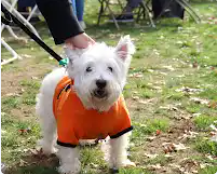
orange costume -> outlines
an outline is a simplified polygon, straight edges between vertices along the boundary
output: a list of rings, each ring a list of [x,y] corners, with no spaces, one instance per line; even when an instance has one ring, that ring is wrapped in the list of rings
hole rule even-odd
[[[64,77],[58,84],[56,88],[53,103],[53,110],[57,123],[57,131],[58,137],[57,144],[67,147],[74,147],[79,144],[79,139],[89,139],[106,138],[108,135],[111,138],[116,138],[132,130],[131,122],[124,100],[122,96],[119,97],[118,101],[111,107],[109,111],[105,112],[98,112],[97,110],[91,109],[89,110],[85,109],[81,101],[73,90],[72,91],[71,85],[73,85],[73,81],[67,77]]]

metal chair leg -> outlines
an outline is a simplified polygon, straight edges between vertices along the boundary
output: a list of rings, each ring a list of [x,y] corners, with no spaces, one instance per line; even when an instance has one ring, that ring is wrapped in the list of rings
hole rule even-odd
[[[2,62],[1,61],[1,66],[5,65],[15,60],[20,58],[16,52],[2,39],[1,40],[1,44],[11,53],[13,57],[10,59],[6,60]]]
[[[119,30],[120,28],[114,14],[113,13],[111,9],[112,8],[110,8],[108,3],[110,2],[106,1],[109,12],[114,22],[117,29]]]
[[[184,0],[176,0],[177,3],[181,5],[179,6],[182,6],[189,14],[195,21],[196,23],[200,23],[201,19],[200,18],[191,6]]]
[[[146,15],[148,18],[150,22],[151,27],[156,27],[153,20],[151,15],[149,11],[149,9],[147,5],[147,4],[142,1],[141,4],[142,8],[144,9],[144,13],[146,13]]]
[[[102,15],[104,11],[104,2],[103,1],[99,1],[101,5],[100,6],[99,14],[98,17],[97,26],[101,25],[100,24],[100,20]]]
[[[13,8],[12,12],[24,23],[32,30],[32,32],[40,38],[40,37],[37,31],[29,22],[29,21],[26,20],[18,11]],[[5,6],[6,8],[10,9],[11,7],[11,6],[6,0],[2,0],[2,2]]]

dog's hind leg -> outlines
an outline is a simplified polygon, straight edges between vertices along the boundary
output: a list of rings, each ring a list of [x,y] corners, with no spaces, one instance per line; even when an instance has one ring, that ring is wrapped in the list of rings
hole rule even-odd
[[[40,116],[40,122],[42,131],[42,135],[43,137],[41,141],[42,148],[44,153],[49,154],[55,152],[54,146],[54,142],[56,139],[56,121],[53,112],[53,98],[55,91],[55,89],[59,81],[66,75],[66,71],[65,68],[60,68],[53,71],[44,78],[40,91],[40,92],[37,97],[36,113]]]
[[[43,94],[39,94],[38,97],[38,101],[36,107],[36,111],[37,113],[40,117],[40,123],[42,131],[42,138],[40,141],[40,145],[42,146],[43,152],[44,153],[48,155],[55,152],[54,144],[56,139],[56,121],[53,114],[52,107],[52,100],[49,101],[47,97],[43,96]]]

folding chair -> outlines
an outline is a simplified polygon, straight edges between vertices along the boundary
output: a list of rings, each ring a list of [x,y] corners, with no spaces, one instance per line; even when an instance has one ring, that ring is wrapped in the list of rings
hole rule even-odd
[[[113,5],[115,4],[110,1],[112,0],[98,0],[100,4],[100,8],[98,16],[98,20],[97,25],[99,25],[102,16],[110,16],[113,21],[117,29],[120,29],[119,25],[116,19],[116,15],[124,14],[128,14],[127,13],[123,13],[124,9],[124,6],[121,0],[117,0],[116,3],[116,4],[119,8],[120,11],[121,9],[121,13],[115,13],[111,8],[112,4]],[[142,1],[139,5],[139,7],[137,7],[138,11],[133,13],[135,15],[137,15],[136,20],[136,22],[140,22],[138,21],[142,18],[141,17],[145,18],[148,17],[149,22],[150,20],[150,25],[153,27],[155,27],[154,22],[153,22],[149,7],[148,6],[150,0],[146,1],[147,0],[142,0]]]
[[[32,32],[40,38],[40,37],[36,29],[30,24],[28,20],[23,17],[15,8],[16,4],[18,0],[14,0],[14,1],[10,3],[10,2],[6,0],[2,0],[1,2],[4,6],[6,8],[20,19]],[[21,57],[19,57],[19,56],[10,46],[2,37],[1,39],[1,44],[11,53],[13,57],[9,59],[2,62],[1,61],[1,66],[9,63]],[[19,37],[15,34],[13,30],[10,26],[7,26],[3,24],[1,26],[1,34],[3,31],[5,27],[9,32],[12,37],[16,39],[19,39]]]
[[[201,20],[197,13],[196,13],[189,3],[185,0],[167,0],[166,4],[164,5],[163,9],[160,14],[157,18],[157,19],[161,17],[164,11],[169,7],[171,3],[175,1],[184,9],[185,9],[194,20],[196,23],[200,23]]]
[[[141,1],[140,5],[138,9],[136,22],[138,23],[140,20],[142,16],[144,19],[147,18],[148,18],[148,19],[150,22],[151,27],[155,27],[155,25],[153,21],[151,13],[152,13],[152,11],[149,7],[150,0],[146,1]]]

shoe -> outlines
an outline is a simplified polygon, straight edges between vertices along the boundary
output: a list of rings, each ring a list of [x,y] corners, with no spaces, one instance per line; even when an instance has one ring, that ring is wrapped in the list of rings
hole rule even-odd
[[[134,20],[133,15],[121,15],[115,18],[117,22],[126,23],[130,22],[134,22]],[[111,22],[114,22],[113,19],[108,20]]]
[[[84,21],[79,21],[80,26],[84,29],[86,29],[86,25]]]
[[[162,17],[167,18],[179,18],[179,17],[173,14],[171,10],[167,9],[163,12]]]

